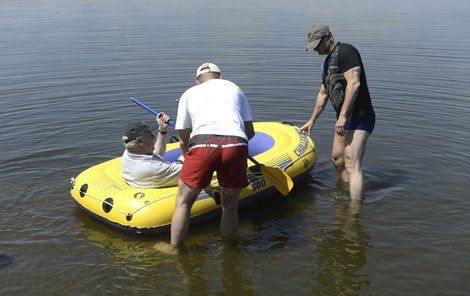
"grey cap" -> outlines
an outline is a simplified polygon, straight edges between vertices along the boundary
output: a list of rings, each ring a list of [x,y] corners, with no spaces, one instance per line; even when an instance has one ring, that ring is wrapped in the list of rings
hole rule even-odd
[[[320,25],[313,25],[310,29],[307,36],[307,46],[306,51],[310,48],[312,49],[316,48],[319,44],[323,36],[325,36],[329,34],[330,33],[329,26],[322,24],[318,24]]]
[[[124,135],[121,139],[126,143],[128,143],[145,134],[146,133],[151,133],[151,128],[145,122],[141,121],[142,122],[128,123],[124,131]]]

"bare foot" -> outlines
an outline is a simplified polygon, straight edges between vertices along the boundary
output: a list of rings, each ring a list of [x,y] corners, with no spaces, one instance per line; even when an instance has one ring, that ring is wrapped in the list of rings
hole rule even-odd
[[[178,246],[173,245],[169,243],[163,242],[159,242],[155,244],[153,248],[157,251],[165,254],[172,255],[178,255],[180,252]]]

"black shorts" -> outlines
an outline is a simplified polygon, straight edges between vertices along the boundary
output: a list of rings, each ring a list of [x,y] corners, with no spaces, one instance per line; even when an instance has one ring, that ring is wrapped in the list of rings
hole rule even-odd
[[[352,119],[345,125],[345,130],[364,130],[370,133],[371,134],[374,129],[375,125],[375,115],[366,115],[361,117]]]

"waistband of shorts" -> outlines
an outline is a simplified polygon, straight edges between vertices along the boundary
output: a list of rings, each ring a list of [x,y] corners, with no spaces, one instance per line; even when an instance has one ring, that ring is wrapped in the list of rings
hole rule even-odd
[[[248,146],[248,141],[241,137],[236,136],[216,135],[210,135],[203,134],[199,135],[194,135],[189,141],[188,146],[188,150],[199,147],[222,148],[231,147],[244,146]]]
[[[374,114],[367,114],[357,117],[352,117],[351,120],[360,120],[375,119],[376,115]]]

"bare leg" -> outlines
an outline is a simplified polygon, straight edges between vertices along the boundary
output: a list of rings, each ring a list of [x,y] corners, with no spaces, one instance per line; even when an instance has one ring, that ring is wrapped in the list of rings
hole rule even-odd
[[[238,225],[238,204],[239,196],[241,189],[235,189],[222,187],[221,190],[222,195],[221,199],[222,207],[222,216],[220,224],[220,230],[221,234],[224,239],[231,240],[235,239],[235,236]]]
[[[177,193],[175,210],[173,214],[171,226],[171,244],[176,246],[182,243],[187,234],[189,228],[190,218],[190,214],[191,208],[201,190],[201,189],[191,187],[185,184],[183,181],[179,180],[178,193]]]
[[[361,200],[363,196],[363,190],[364,184],[362,170],[362,161],[365,153],[367,140],[370,134],[366,131],[360,130],[351,130],[346,133],[347,144],[345,148],[345,161],[346,169],[348,173],[349,177],[349,185],[351,200]]]
[[[349,180],[347,172],[345,168],[345,162],[344,157],[346,142],[346,138],[347,137],[343,136],[342,137],[335,133],[333,142],[332,155],[332,160],[335,167],[338,173],[340,180],[344,182],[348,182]]]

